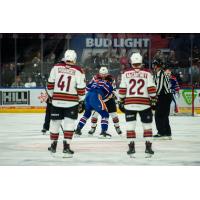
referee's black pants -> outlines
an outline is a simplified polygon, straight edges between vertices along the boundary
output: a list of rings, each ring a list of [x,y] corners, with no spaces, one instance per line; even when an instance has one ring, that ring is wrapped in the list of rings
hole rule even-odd
[[[162,136],[171,136],[171,128],[169,122],[170,106],[172,99],[172,94],[160,94],[162,95],[158,95],[158,102],[155,111],[155,119],[156,127],[158,131],[158,135],[159,134]]]

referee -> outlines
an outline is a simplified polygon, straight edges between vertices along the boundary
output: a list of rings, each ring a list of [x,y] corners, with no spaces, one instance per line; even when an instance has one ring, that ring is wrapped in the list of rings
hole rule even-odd
[[[171,128],[169,122],[170,106],[172,99],[172,93],[170,87],[170,82],[169,78],[165,73],[163,67],[164,69],[164,66],[161,60],[157,60],[153,62],[154,78],[155,83],[157,88],[157,93],[158,99],[157,104],[155,110],[155,120],[157,131],[158,131],[156,135],[152,136],[155,138],[168,139],[172,139],[171,136]]]

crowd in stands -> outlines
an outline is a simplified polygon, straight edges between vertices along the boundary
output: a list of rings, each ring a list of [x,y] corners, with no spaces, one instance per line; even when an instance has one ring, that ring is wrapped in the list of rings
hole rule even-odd
[[[82,65],[85,70],[87,82],[89,82],[94,75],[98,73],[100,66],[107,66],[110,72],[116,79],[117,86],[119,84],[121,76],[121,72],[125,69],[129,67],[129,57],[133,52],[138,51],[143,55],[143,59],[144,67],[150,69],[153,60],[159,59],[163,61],[165,68],[169,68],[177,78],[180,84],[193,84],[199,87],[200,83],[200,39],[194,44],[192,52],[188,37],[187,35],[188,40],[186,44],[186,39],[177,38],[172,38],[169,43],[167,48],[152,48],[149,53],[149,49],[114,48],[102,49],[102,51],[93,49],[84,59],[80,59],[78,64]],[[35,50],[35,51],[29,59],[22,62],[11,62],[1,63],[1,87],[39,87],[43,86],[39,74],[43,74],[47,78],[53,64],[61,60],[61,57],[67,46],[60,46],[58,50],[52,46],[59,46],[59,41],[53,41],[52,44],[48,44],[47,47],[51,49],[42,55],[40,49]],[[125,37],[124,34],[96,34],[96,37]],[[140,34],[140,37],[152,37],[151,34]],[[126,37],[133,37],[130,34]],[[167,40],[163,40],[165,44]],[[52,33],[51,37],[53,37]]]

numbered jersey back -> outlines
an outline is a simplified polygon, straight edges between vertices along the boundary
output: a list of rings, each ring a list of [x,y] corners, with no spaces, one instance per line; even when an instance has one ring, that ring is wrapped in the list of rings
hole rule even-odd
[[[77,105],[80,100],[83,100],[85,93],[85,76],[83,72],[80,67],[71,65],[66,65],[65,63],[62,63],[55,65],[51,71],[50,76],[48,82],[53,84],[54,85],[53,90],[51,94],[52,98],[52,103],[54,106],[63,107],[71,107]]]
[[[125,98],[125,108],[128,110],[142,110],[146,109],[150,107],[150,97],[156,95],[156,87],[154,83],[152,75],[149,72],[138,69],[134,69],[126,71],[122,74],[122,77],[120,85],[119,94],[120,98]]]

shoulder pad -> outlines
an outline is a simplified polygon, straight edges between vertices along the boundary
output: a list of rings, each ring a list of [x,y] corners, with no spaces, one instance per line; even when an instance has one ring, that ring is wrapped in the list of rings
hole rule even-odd
[[[150,72],[149,73],[153,72],[149,69],[145,68],[140,71]]]
[[[78,71],[79,71],[84,74],[84,69],[83,71],[82,67],[74,65],[71,65],[70,67]]]
[[[135,69],[131,68],[128,68],[124,69],[122,73],[128,72],[129,71],[133,71]]]
[[[58,63],[53,66],[66,66],[66,63],[61,61],[61,62]]]

